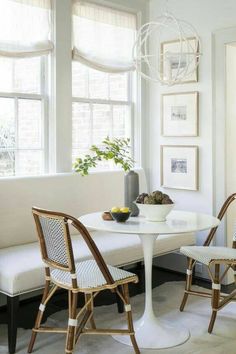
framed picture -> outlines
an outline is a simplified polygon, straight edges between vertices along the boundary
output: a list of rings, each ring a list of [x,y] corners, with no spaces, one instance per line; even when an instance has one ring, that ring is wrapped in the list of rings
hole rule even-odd
[[[196,56],[184,54],[190,52],[189,47],[193,49],[193,53],[198,51],[198,42],[196,38],[192,37],[182,42],[182,43],[178,40],[169,41],[161,43],[161,61],[160,59],[161,66],[160,68],[163,79],[169,80],[173,79],[176,75],[180,74],[186,70],[187,70],[186,79],[180,82],[181,84],[183,83],[198,82],[198,69],[196,66],[198,58]],[[179,52],[183,53],[179,60]]]
[[[176,137],[180,136],[185,137],[198,135],[198,106],[199,96],[198,92],[186,92],[184,93],[177,93],[163,94],[162,97],[161,122],[161,127],[162,135],[165,136]]]
[[[161,183],[163,187],[170,188],[190,190],[198,190],[198,146],[164,145],[161,148]]]

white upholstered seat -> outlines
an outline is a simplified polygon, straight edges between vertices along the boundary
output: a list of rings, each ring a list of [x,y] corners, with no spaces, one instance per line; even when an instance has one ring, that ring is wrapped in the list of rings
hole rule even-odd
[[[41,258],[38,241],[26,244],[20,245],[0,249],[0,291],[10,296],[14,296],[44,287],[44,267]],[[107,263],[114,266],[122,266],[129,263],[133,263],[143,259],[142,249],[139,237],[137,235],[113,234],[102,232],[90,232]],[[155,243],[154,256],[158,256],[179,249],[181,246],[195,244],[195,235],[192,233],[185,233],[187,234],[159,235]],[[91,255],[87,247],[81,238],[75,235],[72,239],[74,251],[75,261],[83,261],[89,259]],[[17,259],[17,267],[15,263]]]
[[[185,246],[180,249],[181,253],[182,253],[188,257],[193,259],[206,265],[209,265],[212,261],[216,261],[215,262],[224,260],[225,261],[230,260],[232,261],[236,259],[236,249],[234,249],[226,247],[221,247],[201,246]]]

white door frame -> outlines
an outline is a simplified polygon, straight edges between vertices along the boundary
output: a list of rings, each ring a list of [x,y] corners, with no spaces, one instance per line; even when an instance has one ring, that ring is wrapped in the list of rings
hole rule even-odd
[[[213,204],[215,215],[219,212],[220,208],[227,197],[226,180],[226,84],[226,44],[228,44],[236,41],[236,27],[215,31],[212,36],[212,60],[213,108],[213,164],[214,168],[213,179]],[[214,244],[220,246],[226,246],[227,242],[226,231],[226,224],[225,219],[221,224]]]

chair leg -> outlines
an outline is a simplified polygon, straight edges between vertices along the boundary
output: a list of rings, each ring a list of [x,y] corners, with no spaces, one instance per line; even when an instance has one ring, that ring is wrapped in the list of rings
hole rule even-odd
[[[71,292],[70,296],[71,300],[69,303],[70,308],[69,309],[69,317],[67,334],[66,343],[65,353],[70,354],[72,354],[75,344],[76,337],[77,321],[76,319],[77,305],[78,294],[77,293],[73,293]]]
[[[32,330],[31,339],[28,348],[28,353],[31,353],[33,349],[37,334],[38,333],[34,331],[34,329],[38,329],[40,327],[42,320],[45,308],[45,302],[48,296],[50,288],[50,280],[46,280],[45,286],[41,302],[37,315],[34,327]]]
[[[134,331],[132,315],[130,304],[129,291],[128,284],[124,284],[123,288],[124,290],[124,298],[126,302],[125,306],[127,318],[129,332],[134,333]],[[136,339],[134,334],[131,334],[130,337],[134,350],[136,354],[140,354],[140,351],[137,344]]]
[[[8,346],[9,352],[10,354],[14,354],[16,349],[17,328],[17,316],[19,304],[19,296],[12,297],[8,296],[7,297],[7,302],[8,322]]]
[[[212,284],[212,313],[208,329],[208,332],[211,333],[213,329],[217,314],[218,306],[219,308],[220,294],[220,286],[219,282],[220,270],[220,265],[218,264],[215,265],[215,270],[214,281]]]
[[[187,301],[188,297],[188,292],[191,288],[192,282],[192,273],[193,269],[194,261],[192,258],[188,258],[188,266],[186,278],[186,282],[184,295],[180,306],[180,309],[181,313],[183,311]]]
[[[96,329],[95,320],[94,321],[93,310],[94,306],[93,301],[93,294],[85,294],[85,300],[86,302],[90,300],[91,298],[91,302],[87,305],[87,309],[92,312],[92,316],[90,318],[90,324],[92,329]]]

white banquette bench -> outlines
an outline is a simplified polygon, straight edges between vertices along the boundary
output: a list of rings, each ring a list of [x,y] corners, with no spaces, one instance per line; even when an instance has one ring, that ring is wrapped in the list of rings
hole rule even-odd
[[[7,296],[8,316],[8,344],[10,353],[15,353],[17,326],[17,312],[20,295],[44,288],[44,273],[33,218],[31,212],[32,206],[59,211],[78,217],[84,214],[100,210],[107,210],[115,205],[123,205],[124,175],[122,171],[102,172],[83,177],[77,174],[62,174],[25,178],[0,178],[0,292]],[[110,234],[99,232],[91,232],[93,238],[108,264],[122,266],[142,260],[142,250],[138,236],[122,235],[122,243],[118,234]],[[191,245],[195,243],[195,235],[190,234],[170,235],[160,235],[156,241],[154,256],[166,254],[178,249],[184,245]],[[72,235],[75,259],[83,260],[90,257],[90,253],[79,235]],[[140,182],[140,193],[147,190],[144,170],[138,170]]]

